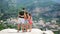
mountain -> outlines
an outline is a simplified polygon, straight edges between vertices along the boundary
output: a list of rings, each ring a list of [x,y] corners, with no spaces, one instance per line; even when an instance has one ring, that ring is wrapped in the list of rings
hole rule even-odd
[[[59,17],[60,18],[59,16],[60,16],[60,3],[58,3],[52,0],[4,0],[2,1],[2,7],[1,7],[2,8],[1,11],[0,11],[1,13],[4,13],[4,17],[6,14],[11,15],[9,16],[10,18],[11,16],[17,16],[18,13],[20,9],[21,10],[22,7],[26,7],[27,10],[28,10],[28,12],[30,12],[35,20],[38,20],[40,17],[46,17],[47,18],[48,17],[48,18],[57,17],[57,18]],[[0,0],[1,1],[1,0]],[[1,3],[1,2],[0,3]]]

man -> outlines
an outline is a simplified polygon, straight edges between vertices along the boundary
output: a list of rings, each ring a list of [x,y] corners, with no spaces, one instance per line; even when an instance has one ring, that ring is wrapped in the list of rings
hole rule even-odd
[[[18,26],[17,24],[18,31],[16,32],[19,32],[21,25],[25,22],[24,17],[24,12],[22,11],[23,12],[19,12],[18,17]]]

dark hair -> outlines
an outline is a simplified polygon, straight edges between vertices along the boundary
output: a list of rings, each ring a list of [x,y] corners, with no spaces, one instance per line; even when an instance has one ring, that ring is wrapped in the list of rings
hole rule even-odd
[[[22,8],[22,10],[25,10],[25,8]]]
[[[28,12],[24,12],[27,14],[28,14]]]
[[[28,12],[25,12],[27,18],[28,18],[28,14],[27,16]]]
[[[19,12],[19,15],[24,15],[24,11],[20,11],[22,12]]]
[[[29,12],[30,20],[31,18],[31,14]]]
[[[30,12],[29,15],[30,16],[31,16]]]

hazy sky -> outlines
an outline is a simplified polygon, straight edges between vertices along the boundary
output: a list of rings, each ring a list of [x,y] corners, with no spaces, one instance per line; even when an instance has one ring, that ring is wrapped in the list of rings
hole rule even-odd
[[[54,1],[58,3],[60,3],[60,0],[51,0]]]
[[[18,3],[30,2],[39,1],[37,0],[18,0]],[[48,0],[50,1],[57,2],[55,3],[60,3],[60,0]],[[46,0],[41,0],[44,1]]]

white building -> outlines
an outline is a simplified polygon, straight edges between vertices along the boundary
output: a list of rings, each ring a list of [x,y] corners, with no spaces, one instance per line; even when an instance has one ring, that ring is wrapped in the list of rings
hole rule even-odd
[[[56,20],[51,20],[51,24],[52,23],[56,24]]]
[[[40,25],[45,26],[45,23],[43,19],[41,17],[40,20],[38,22]]]

